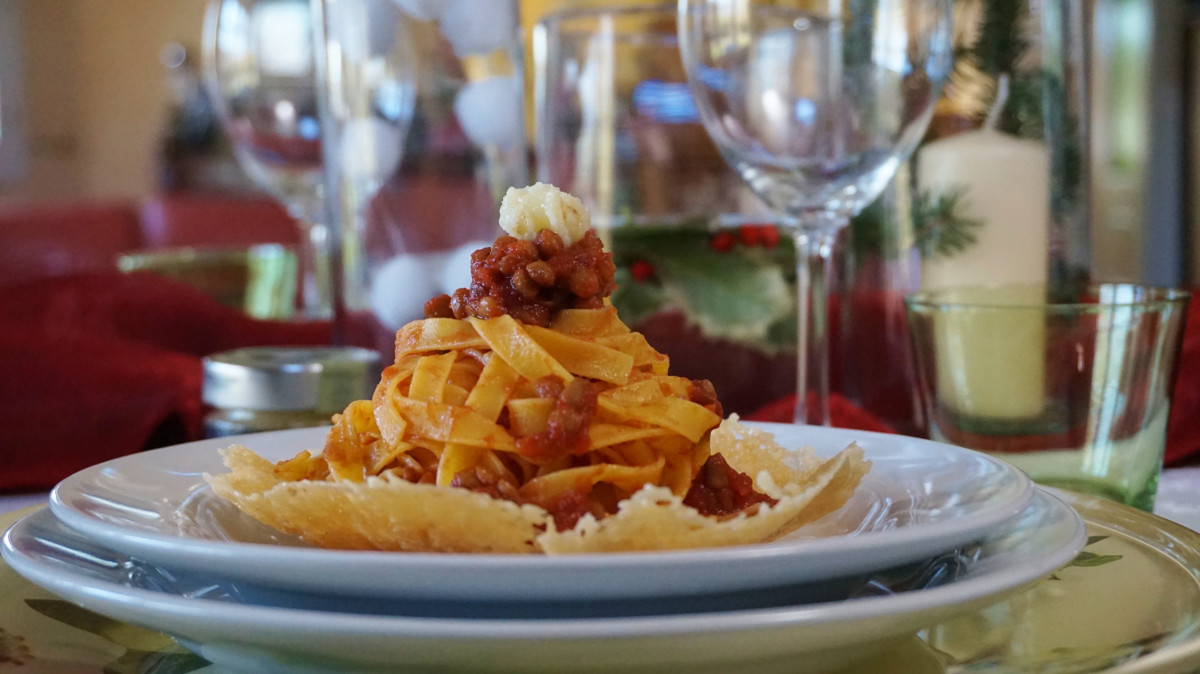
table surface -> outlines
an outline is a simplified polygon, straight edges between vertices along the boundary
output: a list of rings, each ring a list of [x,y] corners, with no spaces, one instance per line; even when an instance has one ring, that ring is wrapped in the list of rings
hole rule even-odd
[[[1158,495],[1154,513],[1200,532],[1200,467],[1166,469],[1160,480]]]
[[[3,513],[36,505],[42,505],[47,503],[48,494],[43,492],[37,492],[35,493],[28,493],[4,495],[0,495],[0,513]]]

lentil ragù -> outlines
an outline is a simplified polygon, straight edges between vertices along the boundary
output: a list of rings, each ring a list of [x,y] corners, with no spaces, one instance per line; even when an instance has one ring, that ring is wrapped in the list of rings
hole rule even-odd
[[[471,286],[432,298],[424,306],[426,318],[491,318],[507,314],[525,324],[547,327],[555,314],[564,308],[598,309],[614,288],[615,265],[598,237],[591,230],[579,241],[567,246],[559,235],[549,230],[540,230],[532,242],[502,235],[489,247],[476,250],[471,259]]]

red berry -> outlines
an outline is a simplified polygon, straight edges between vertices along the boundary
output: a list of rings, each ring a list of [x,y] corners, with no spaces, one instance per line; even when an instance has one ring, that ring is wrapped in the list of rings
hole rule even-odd
[[[645,260],[637,260],[630,266],[630,273],[633,279],[638,282],[644,282],[652,278],[655,273],[655,268],[651,263]]]
[[[739,228],[739,238],[742,244],[748,247],[757,246],[761,241],[761,228],[754,225],[744,225]]]
[[[780,235],[777,227],[770,225],[763,225],[761,231],[762,245],[767,248],[773,248],[778,245],[780,239]]]
[[[713,237],[710,245],[715,251],[724,253],[730,251],[734,245],[735,240],[732,234],[728,232],[720,232]]]

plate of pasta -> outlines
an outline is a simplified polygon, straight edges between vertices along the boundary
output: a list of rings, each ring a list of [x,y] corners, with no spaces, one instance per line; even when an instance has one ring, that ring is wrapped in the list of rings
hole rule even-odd
[[[220,452],[231,439],[207,440],[121,458],[84,470],[61,483],[51,495],[51,509],[65,524],[107,547],[159,565],[218,573],[225,578],[291,591],[362,597],[508,601],[624,599],[735,591],[824,580],[918,560],[985,536],[1018,514],[1034,492],[1024,475],[1000,462],[971,451],[916,438],[834,429],[772,424],[746,424],[772,433],[786,447],[811,446],[818,455],[833,455],[851,441],[858,443],[874,466],[843,507],[774,541],[758,544],[647,552],[593,553],[553,556],[533,554],[384,552],[316,548],[257,521],[214,493],[202,476],[223,470]],[[301,447],[321,447],[330,431],[327,427],[276,432],[236,438],[269,460],[287,460]]]
[[[624,323],[607,299],[615,285],[615,267],[577,198],[540,184],[506,194],[499,219],[507,233],[471,256],[471,286],[429,299],[424,315],[397,330],[393,363],[384,369],[371,399],[354,401],[332,419],[332,428],[219,439],[118,459],[75,474],[53,490],[50,504],[62,522],[121,552],[182,569],[221,569],[232,577],[261,585],[326,594],[482,600],[594,600],[676,596],[814,582],[918,560],[975,539],[1016,516],[1032,498],[1032,485],[1020,471],[969,450],[909,438],[806,427],[750,425],[725,416],[712,383],[670,374],[670,360]]]

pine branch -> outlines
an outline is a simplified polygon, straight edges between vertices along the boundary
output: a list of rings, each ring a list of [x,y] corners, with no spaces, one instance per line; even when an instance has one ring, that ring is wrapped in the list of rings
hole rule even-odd
[[[1022,73],[1013,79],[1009,97],[999,124],[999,130],[1018,137],[1040,140],[1051,150],[1052,200],[1052,211],[1057,218],[1068,211],[1079,201],[1083,175],[1083,159],[1080,144],[1078,120],[1068,107],[1068,93],[1060,76],[1048,70],[1040,69],[1033,72]]]
[[[915,195],[912,209],[915,243],[923,258],[928,259],[939,256],[949,257],[974,245],[977,239],[975,232],[983,223],[981,220],[963,217],[959,213],[966,195],[960,189],[933,196],[929,191],[922,191]]]
[[[885,253],[887,247],[886,243],[889,237],[887,217],[884,201],[888,192],[863,209],[858,215],[852,218],[850,223],[849,238],[851,249],[856,258],[862,258],[874,255],[881,255]]]
[[[1051,73],[1041,69],[1031,72],[1018,73],[1011,78],[1009,96],[998,125],[999,130],[1018,137],[1045,140],[1045,114],[1047,110],[1046,102],[1055,100],[1050,95],[1056,79]]]
[[[1028,48],[1028,42],[1023,33],[1023,23],[1028,10],[1028,3],[1017,0],[987,0],[978,32],[978,40],[971,51],[978,67],[984,72],[993,76],[1007,73],[1012,75],[1016,70],[1016,64]]]

